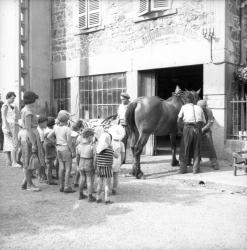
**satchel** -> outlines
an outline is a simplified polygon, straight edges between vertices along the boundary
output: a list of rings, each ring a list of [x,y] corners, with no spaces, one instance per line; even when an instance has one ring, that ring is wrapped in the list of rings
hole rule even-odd
[[[32,153],[32,154],[30,158],[29,165],[29,169],[31,170],[35,170],[40,168],[41,166],[39,159],[36,153]]]

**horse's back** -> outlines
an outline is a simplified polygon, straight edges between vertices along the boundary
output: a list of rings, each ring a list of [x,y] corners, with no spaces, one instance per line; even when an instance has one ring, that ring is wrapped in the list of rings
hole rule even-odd
[[[138,130],[148,133],[154,133],[157,135],[165,135],[176,132],[177,126],[177,116],[179,111],[176,105],[170,101],[163,100],[156,96],[150,97],[142,97],[138,102],[137,106],[135,110],[135,120]]]

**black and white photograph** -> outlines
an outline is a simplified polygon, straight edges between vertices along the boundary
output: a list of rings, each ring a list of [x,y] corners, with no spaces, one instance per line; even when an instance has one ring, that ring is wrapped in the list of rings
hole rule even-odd
[[[0,249],[5,250],[247,250],[247,0],[0,0]]]

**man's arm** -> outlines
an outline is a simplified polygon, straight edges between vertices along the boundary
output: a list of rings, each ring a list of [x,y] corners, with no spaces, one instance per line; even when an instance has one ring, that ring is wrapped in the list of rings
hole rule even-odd
[[[206,110],[208,116],[208,120],[206,124],[202,129],[202,132],[204,132],[208,130],[212,127],[215,120],[215,117],[214,119],[213,114],[211,110],[209,109]]]

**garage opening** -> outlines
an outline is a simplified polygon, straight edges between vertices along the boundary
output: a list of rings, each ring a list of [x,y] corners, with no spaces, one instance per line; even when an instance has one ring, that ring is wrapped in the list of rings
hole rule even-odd
[[[192,65],[194,66],[175,67],[171,68],[161,69],[155,70],[156,80],[156,95],[164,99],[169,98],[174,91],[177,85],[183,90],[187,89],[190,90],[196,90],[201,89],[200,96],[202,99],[203,95],[203,65]],[[167,154],[171,154],[171,148],[170,143],[169,136],[156,136],[155,141],[156,146],[155,147],[155,154],[158,155]],[[178,136],[177,141],[177,145],[180,146],[180,139]]]
[[[186,66],[178,67],[166,68],[151,70],[140,71],[139,96],[147,96],[154,95],[158,96],[163,99],[169,98],[174,91],[177,85],[183,90],[187,89],[190,90],[196,90],[201,89],[200,96],[202,99],[203,95],[203,65],[194,65],[192,66]],[[152,149],[148,152],[152,152],[156,155],[160,155],[171,154],[171,149],[169,136],[157,136],[151,140],[147,143],[147,147]],[[180,146],[180,139],[178,136],[177,141],[177,145]]]

